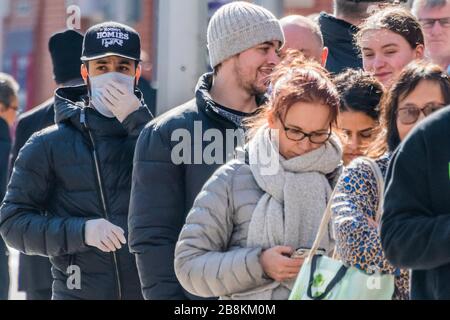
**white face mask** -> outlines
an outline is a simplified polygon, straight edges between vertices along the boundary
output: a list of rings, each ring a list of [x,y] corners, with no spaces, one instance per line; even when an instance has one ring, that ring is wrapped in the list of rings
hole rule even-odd
[[[117,72],[110,72],[105,74],[93,77],[89,77],[91,89],[91,105],[101,114],[106,117],[111,118],[115,117],[113,113],[109,109],[99,98],[100,92],[99,94],[100,89],[103,89],[106,84],[112,81],[125,85],[127,89],[130,93],[134,92],[135,81],[135,77],[125,75]]]

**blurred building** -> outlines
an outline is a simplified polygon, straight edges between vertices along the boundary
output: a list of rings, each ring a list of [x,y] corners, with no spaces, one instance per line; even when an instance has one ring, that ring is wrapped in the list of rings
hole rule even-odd
[[[284,0],[284,15],[295,14],[300,14],[306,16],[317,14],[323,11],[331,13],[332,11],[332,0],[300,0],[302,1],[296,0]]]
[[[161,108],[161,112],[188,99],[193,95],[193,91],[199,74],[207,71],[206,30],[208,19],[219,7],[231,0],[0,0],[0,70],[12,74],[21,84],[21,108],[25,110],[37,105],[48,99],[53,93],[55,86],[52,76],[52,68],[47,46],[50,36],[55,32],[65,29],[72,20],[73,12],[66,12],[74,4],[80,9],[80,31],[84,31],[94,24],[109,20],[119,21],[135,27],[142,37],[143,46],[148,58],[147,65],[153,65],[153,68],[144,68],[144,77],[151,81],[158,90],[158,104]],[[273,10],[277,16],[296,13],[306,15],[331,10],[332,0],[255,0],[254,2]]]
[[[73,16],[66,9],[73,4],[79,6],[81,15],[80,25],[82,33],[95,23],[109,20],[113,20],[126,23],[136,28],[142,36],[143,48],[147,53],[150,62],[152,62],[153,54],[152,48],[153,36],[153,0],[20,0],[0,0],[0,30],[1,38],[0,54],[1,70],[11,74],[21,83],[21,105],[22,109],[28,109],[48,99],[52,94],[56,87],[52,77],[52,68],[50,56],[48,49],[48,40],[53,33],[66,29],[68,20]],[[152,75],[151,73],[143,75],[151,80]]]

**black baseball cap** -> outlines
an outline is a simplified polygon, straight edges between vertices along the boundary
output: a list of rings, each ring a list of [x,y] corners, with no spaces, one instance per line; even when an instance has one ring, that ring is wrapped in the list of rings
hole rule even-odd
[[[98,59],[110,56],[118,56],[138,61],[141,61],[140,57],[141,51],[141,41],[138,32],[132,28],[123,24],[115,22],[105,22],[92,27],[86,32],[83,43],[83,48],[81,60],[84,62],[86,61]]]

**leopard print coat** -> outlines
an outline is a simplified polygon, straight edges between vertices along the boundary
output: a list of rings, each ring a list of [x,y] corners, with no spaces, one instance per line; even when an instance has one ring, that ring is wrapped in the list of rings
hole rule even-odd
[[[335,233],[337,254],[344,263],[370,273],[374,270],[380,270],[383,274],[395,274],[395,291],[393,299],[398,300],[407,300],[409,296],[409,271],[395,268],[386,260],[381,244],[379,228],[368,223],[370,218],[375,220],[378,202],[378,191],[376,179],[370,167],[365,163],[351,164],[345,169],[336,187],[336,193],[332,201],[333,223]],[[391,155],[385,155],[376,161],[385,177]]]

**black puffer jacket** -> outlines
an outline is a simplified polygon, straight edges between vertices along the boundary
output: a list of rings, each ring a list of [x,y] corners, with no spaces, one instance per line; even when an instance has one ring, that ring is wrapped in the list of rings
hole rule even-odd
[[[98,249],[86,246],[84,240],[84,228],[86,220],[105,218],[100,192],[98,176],[94,160],[92,142],[88,131],[83,124],[83,119],[91,134],[95,144],[109,221],[127,231],[127,219],[131,184],[132,160],[136,141],[141,130],[152,117],[146,106],[133,113],[121,124],[115,119],[109,119],[102,116],[93,109],[84,107],[78,103],[87,92],[86,86],[60,89],[56,92],[55,105],[55,117],[57,125],[53,126],[33,135],[20,152],[18,157],[1,211],[0,232],[8,244],[26,254],[49,256],[52,264],[53,284],[53,299],[138,299],[142,298],[136,265],[134,257],[125,246],[115,254],[102,252]],[[70,290],[67,285],[68,276],[66,272],[69,265],[79,266],[81,273],[81,289]]]
[[[182,163],[178,165],[173,162],[171,156],[172,150],[179,140],[171,141],[172,135],[177,129],[187,130],[193,138],[190,143],[193,158],[196,151],[203,153],[209,142],[194,133],[195,124],[201,124],[203,134],[209,129],[217,129],[225,137],[227,128],[234,130],[239,127],[232,121],[220,114],[219,106],[212,100],[208,92],[211,88],[212,74],[207,74],[200,79],[196,92],[196,98],[172,110],[156,119],[144,129],[137,143],[134,164],[132,193],[130,203],[129,227],[130,233],[129,237],[131,250],[136,256],[140,278],[145,298],[154,300],[169,299],[198,299],[183,290],[176,277],[174,267],[174,256],[175,246],[187,214],[191,208],[196,197],[205,183],[220,166],[220,163],[207,164],[203,162],[199,164]],[[233,143],[228,149],[230,153],[226,154],[226,138],[221,145],[223,151],[222,164],[235,157]],[[263,98],[257,101],[263,104]]]
[[[17,123],[15,140],[11,152],[11,161],[10,170],[12,168],[20,150],[31,136],[35,133],[54,124],[54,98],[51,98],[40,105],[25,113],[20,116]],[[18,286],[18,290],[27,292],[40,291],[44,291],[51,292],[51,289],[53,280],[51,272],[51,265],[48,257],[34,256],[20,254],[19,263]]]

